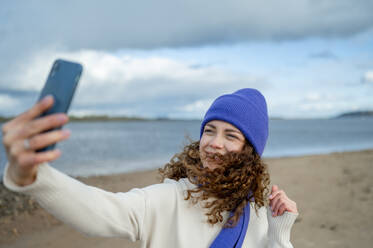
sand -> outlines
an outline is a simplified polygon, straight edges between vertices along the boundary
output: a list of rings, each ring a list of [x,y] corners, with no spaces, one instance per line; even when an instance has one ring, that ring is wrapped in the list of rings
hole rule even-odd
[[[277,184],[286,191],[288,196],[297,202],[300,214],[292,230],[292,242],[295,247],[373,247],[373,150],[366,151],[335,153],[324,155],[317,155],[287,158],[266,159],[265,162],[269,165],[272,183]],[[35,247],[41,248],[48,247],[64,248],[107,247],[139,247],[138,244],[122,239],[94,238],[85,236],[58,221],[41,209],[35,207],[31,204],[28,210],[17,210],[12,215],[0,216],[0,247],[12,248]],[[86,183],[113,191],[126,191],[134,187],[141,187],[160,181],[155,170],[135,173],[85,178],[79,179]]]

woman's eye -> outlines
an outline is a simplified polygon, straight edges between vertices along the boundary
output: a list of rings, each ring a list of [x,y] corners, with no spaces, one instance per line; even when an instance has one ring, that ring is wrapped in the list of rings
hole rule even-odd
[[[234,139],[238,139],[238,137],[234,135],[228,134],[227,136],[230,138]]]
[[[204,132],[207,133],[211,133],[213,131],[209,129],[205,129]]]

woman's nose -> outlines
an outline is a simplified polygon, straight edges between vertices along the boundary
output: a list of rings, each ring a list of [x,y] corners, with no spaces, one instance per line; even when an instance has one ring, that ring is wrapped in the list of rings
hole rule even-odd
[[[219,136],[221,135],[218,135],[214,136],[210,142],[210,146],[216,149],[220,149],[224,147],[223,137]]]

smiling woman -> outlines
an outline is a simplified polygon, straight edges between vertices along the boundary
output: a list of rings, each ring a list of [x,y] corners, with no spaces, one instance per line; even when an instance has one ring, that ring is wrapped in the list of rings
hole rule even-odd
[[[245,141],[240,144],[241,148],[234,151],[226,151],[224,154],[219,151],[213,151],[214,144],[207,143],[202,149],[202,137],[201,142],[195,142],[186,147],[182,153],[175,156],[174,160],[167,164],[160,172],[164,178],[170,178],[177,181],[183,178],[189,178],[187,179],[200,187],[187,191],[188,195],[185,199],[192,199],[193,203],[202,202],[207,199],[216,198],[219,200],[207,204],[206,208],[210,210],[207,214],[209,223],[214,224],[223,221],[224,212],[231,211],[231,216],[225,223],[226,227],[236,226],[238,221],[250,199],[256,211],[267,203],[269,176],[267,170],[267,166],[261,161],[260,156],[256,153],[251,145]],[[224,125],[227,124],[225,122],[217,121]],[[207,148],[211,152],[204,152]]]
[[[203,166],[211,169],[215,169],[219,166],[214,158],[215,153],[216,154],[224,155],[228,152],[241,152],[245,142],[245,138],[243,134],[236,128],[232,125],[224,121],[214,120],[206,124],[200,142],[200,147],[199,149],[202,161]]]
[[[263,96],[258,91],[251,89],[242,89],[232,94],[224,95],[216,99],[207,112],[201,126],[201,138],[199,142],[195,142],[188,146],[160,171],[164,178],[170,178],[177,181],[186,178],[199,187],[187,190],[186,200],[191,199],[194,204],[199,202],[207,210],[208,223],[215,224],[221,222],[225,223],[224,227],[210,247],[221,247],[217,244],[225,243],[222,247],[239,247],[247,244],[248,236],[254,235],[255,239],[262,240],[258,243],[253,243],[257,247],[261,247],[264,235],[247,230],[253,228],[260,230],[263,218],[259,218],[267,201],[268,193],[269,177],[266,165],[262,162],[261,157],[268,135],[268,118],[266,104]],[[282,215],[285,211],[297,214],[296,204],[285,196],[287,195],[274,185],[270,202],[273,217]],[[228,229],[231,233],[246,233],[246,235],[237,236],[227,235]],[[231,239],[239,246],[233,246],[225,241]],[[255,209],[256,216],[250,213],[251,208]],[[250,218],[257,226],[253,224],[249,225]],[[226,212],[230,212],[229,218],[225,216]]]
[[[4,171],[4,185],[14,191],[21,192],[31,195],[48,211],[64,222],[87,234],[99,236],[122,237],[135,241],[140,239],[142,247],[266,247],[292,247],[290,240],[291,228],[298,214],[296,204],[288,198],[284,192],[274,185],[269,196],[269,177],[266,166],[261,159],[268,135],[268,118],[266,102],[262,94],[254,89],[242,89],[231,94],[224,95],[216,99],[207,112],[201,125],[200,141],[187,145],[182,153],[176,155],[159,171],[163,177],[162,183],[123,193],[113,193],[83,184],[51,167],[47,162],[55,160],[61,155],[60,151],[35,152],[41,148],[68,138],[70,133],[61,131],[43,132],[65,124],[69,121],[65,114],[56,114],[40,118],[36,118],[53,105],[53,98],[46,98],[21,115],[3,125],[3,141],[9,162]]]

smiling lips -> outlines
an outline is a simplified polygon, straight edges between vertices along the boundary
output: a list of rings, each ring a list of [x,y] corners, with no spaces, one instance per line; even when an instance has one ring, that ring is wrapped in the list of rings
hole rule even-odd
[[[208,162],[212,162],[220,164],[221,163],[222,163],[221,159],[217,156],[215,156],[219,153],[215,153],[205,152],[206,154],[206,159]]]

